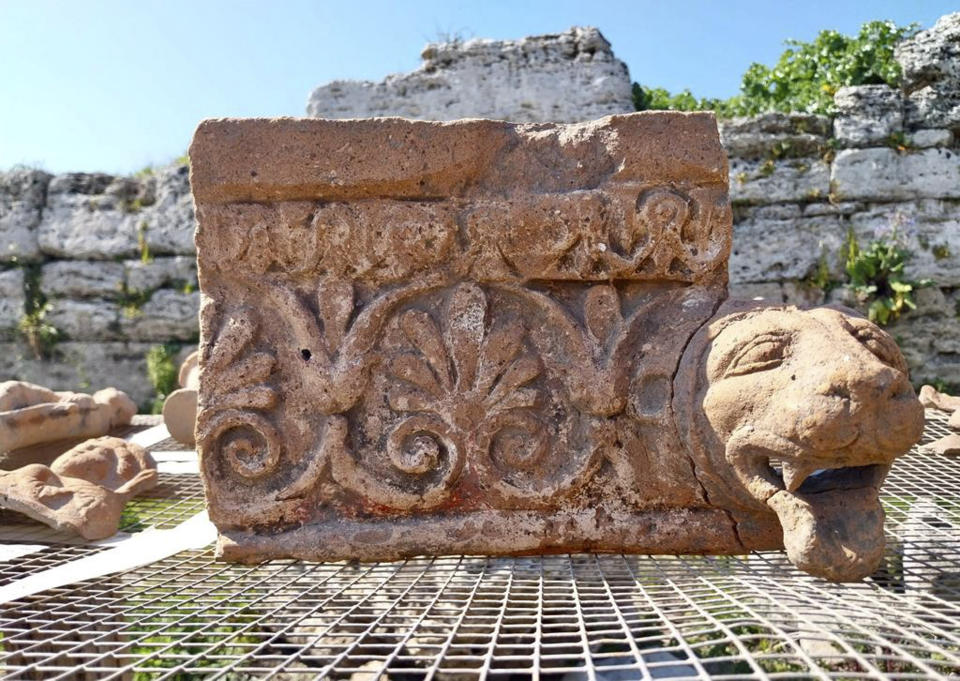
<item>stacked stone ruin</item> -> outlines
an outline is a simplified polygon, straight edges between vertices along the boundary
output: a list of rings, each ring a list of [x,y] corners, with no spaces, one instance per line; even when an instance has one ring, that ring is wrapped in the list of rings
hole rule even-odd
[[[844,88],[836,94],[837,115],[771,114],[722,122],[721,136],[730,158],[730,192],[734,213],[734,250],[730,262],[731,294],[806,304],[846,298],[842,285],[827,294],[813,283],[822,260],[835,280],[844,278],[838,254],[851,227],[863,244],[897,227],[914,253],[906,274],[936,283],[917,292],[918,309],[890,327],[908,359],[914,381],[960,385],[960,91],[960,15],[943,16],[935,26],[900,45],[896,55],[903,68],[903,89],[875,86]],[[75,173],[52,176],[40,170],[14,169],[0,174],[0,315],[0,376],[30,380],[56,388],[93,389],[115,384],[142,404],[151,396],[144,356],[151,344],[182,343],[185,355],[198,336],[194,224],[186,165],[174,165],[135,177]],[[307,107],[311,115],[334,117],[391,115],[444,120],[470,115],[525,121],[579,121],[632,110],[629,73],[595,29],[572,29],[566,33],[514,41],[470,41],[428,46],[421,69],[376,83],[335,82],[314,92]],[[17,328],[27,300],[38,289],[52,306],[45,320],[61,330],[61,338],[41,361],[25,343]],[[486,92],[481,101],[465,93]]]

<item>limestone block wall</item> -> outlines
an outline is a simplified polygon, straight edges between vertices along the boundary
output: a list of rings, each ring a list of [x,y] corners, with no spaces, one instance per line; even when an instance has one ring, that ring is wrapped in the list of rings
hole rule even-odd
[[[38,382],[52,387],[93,390],[112,384],[128,392],[140,405],[148,402],[154,390],[147,380],[145,354],[152,344],[174,344],[186,351],[197,341],[199,298],[193,241],[194,221],[187,166],[178,164],[134,177],[118,177],[102,174],[73,173],[54,176],[39,170],[15,169],[0,175],[0,379],[16,378]],[[41,352],[27,344],[22,326],[25,312],[45,300],[48,311],[34,323],[50,324],[58,330],[57,339]]]
[[[915,382],[940,379],[960,389],[960,13],[943,17],[935,27],[902,44],[896,52],[905,72],[903,89],[875,86],[842,89],[836,96],[837,116],[770,114],[721,122],[721,135],[730,158],[730,184],[734,213],[734,250],[729,264],[732,294],[800,304],[848,302],[842,285],[825,291],[817,286],[822,261],[835,281],[843,280],[840,251],[851,228],[863,244],[897,229],[913,252],[906,274],[915,279],[931,278],[936,285],[917,292],[918,308],[890,327],[906,354]],[[176,344],[184,355],[196,341],[198,299],[193,238],[194,222],[187,165],[174,165],[133,178],[79,173],[54,175],[27,168],[0,172],[0,379],[20,378],[59,388],[95,389],[114,384],[145,405],[153,393],[146,375],[145,353],[154,344]],[[544,99],[535,108],[505,109],[499,116],[519,120],[576,120],[629,110],[629,75],[602,38],[575,29],[564,35],[506,42],[474,41],[449,48],[436,46],[424,57],[449,76],[460,57],[441,57],[452,50],[469,51],[474,70],[489,62],[488,89],[515,90],[528,66],[540,75],[545,64],[564,64],[574,75],[602,65],[627,85],[626,93],[609,100],[590,90],[597,106],[574,99],[574,110],[558,111],[552,104],[572,97],[570,77],[558,77],[552,93],[539,75],[528,80],[542,84],[530,92]],[[50,305],[44,321],[60,330],[60,340],[39,360],[18,329],[25,312],[38,297]],[[373,89],[394,92],[374,110],[357,110],[349,115],[399,114],[420,117],[446,117],[411,89],[408,103],[396,83]],[[464,100],[447,117],[484,115]],[[509,62],[508,77],[498,71],[500,62]],[[557,52],[572,57],[557,63]]]
[[[448,120],[479,117],[524,122],[554,121],[579,122],[634,110],[628,66],[614,56],[610,44],[595,27],[574,27],[563,33],[503,41],[477,39],[427,45],[422,54],[422,66],[410,73],[392,75],[377,83],[366,81],[335,81],[315,89],[309,97],[307,111],[312,117],[343,118],[398,116],[417,119]]]
[[[734,248],[730,264],[731,292],[735,295],[806,304],[850,302],[848,289],[839,286],[826,291],[815,284],[822,260],[834,281],[844,280],[841,251],[851,229],[862,245],[896,230],[913,254],[905,270],[913,280],[930,279],[936,284],[915,294],[919,308],[889,327],[905,352],[915,382],[939,379],[960,388],[960,13],[945,16],[932,28],[899,45],[896,54],[904,73],[902,90],[878,85],[842,88],[835,97],[837,116],[770,114],[721,122],[721,136],[730,158],[731,196],[734,207]]]

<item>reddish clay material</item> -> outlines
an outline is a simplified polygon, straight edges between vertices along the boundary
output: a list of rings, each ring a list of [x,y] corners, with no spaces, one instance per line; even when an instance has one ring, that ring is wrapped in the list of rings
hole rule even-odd
[[[952,456],[960,455],[960,397],[951,395],[937,391],[933,386],[925,385],[921,387],[919,398],[924,407],[948,413],[947,427],[953,431],[947,435],[925,445],[922,450],[933,453]]]
[[[211,120],[200,124],[191,147],[191,177],[199,223],[196,238],[202,294],[198,442],[211,517],[220,530],[219,554],[248,563],[282,555],[319,560],[395,558],[419,554],[590,551],[733,553],[786,546],[796,565],[831,579],[857,579],[877,563],[883,540],[877,489],[891,461],[919,438],[923,416],[895,344],[878,328],[845,311],[745,308],[725,303],[732,228],[726,159],[710,114],[640,113],[573,125],[508,123],[482,120],[437,123],[400,120]]]
[[[6,452],[37,444],[61,440],[94,437],[103,435],[120,425],[128,424],[137,410],[136,406],[126,394],[113,388],[106,388],[91,395],[69,392],[55,392],[44,387],[22,381],[7,381],[0,383],[0,452]]]
[[[89,540],[103,539],[116,533],[126,501],[134,496],[155,486],[158,480],[155,460],[141,446],[110,436],[93,439],[76,446],[58,457],[49,467],[41,464],[30,464],[9,472],[0,471],[0,507],[17,511],[57,529],[73,532]]]
[[[183,362],[179,371],[179,383],[181,387],[170,394],[164,401],[162,412],[164,424],[172,437],[181,443],[191,446],[195,445],[195,428],[199,383],[198,352],[193,352]]]

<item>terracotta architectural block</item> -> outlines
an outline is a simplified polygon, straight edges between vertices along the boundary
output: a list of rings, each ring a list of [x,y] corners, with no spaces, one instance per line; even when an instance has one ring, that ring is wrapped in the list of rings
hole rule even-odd
[[[640,113],[573,125],[518,124],[481,120],[436,123],[399,120],[211,120],[200,124],[190,150],[202,305],[197,436],[211,517],[220,530],[219,554],[229,559],[256,561],[280,555],[322,560],[374,560],[421,554],[592,551],[735,553],[785,546],[798,566],[833,579],[858,579],[875,566],[883,540],[877,490],[892,460],[919,438],[923,415],[898,350],[886,333],[846,312],[736,306],[725,302],[732,229],[727,164],[711,114]]]

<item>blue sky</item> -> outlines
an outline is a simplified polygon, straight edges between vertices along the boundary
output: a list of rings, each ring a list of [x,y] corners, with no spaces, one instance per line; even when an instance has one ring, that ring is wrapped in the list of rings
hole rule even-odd
[[[726,97],[736,93],[742,73],[753,61],[772,63],[782,50],[785,38],[810,39],[823,27],[853,33],[868,19],[890,19],[902,24],[915,21],[928,28],[941,15],[957,9],[956,0],[863,1],[697,0],[600,2],[553,0],[548,2],[431,0],[426,2],[283,0],[268,1],[136,0],[0,0],[0,170],[19,163],[43,167],[53,172],[78,171],[133,172],[149,164],[162,164],[184,153],[196,123],[205,117],[303,115],[308,92],[317,85],[338,78],[380,79],[387,74],[416,68],[423,45],[443,33],[459,33],[467,37],[510,38],[561,31],[572,25],[596,25],[612,43],[616,54],[628,64],[633,80],[677,90],[688,87],[699,96]]]

